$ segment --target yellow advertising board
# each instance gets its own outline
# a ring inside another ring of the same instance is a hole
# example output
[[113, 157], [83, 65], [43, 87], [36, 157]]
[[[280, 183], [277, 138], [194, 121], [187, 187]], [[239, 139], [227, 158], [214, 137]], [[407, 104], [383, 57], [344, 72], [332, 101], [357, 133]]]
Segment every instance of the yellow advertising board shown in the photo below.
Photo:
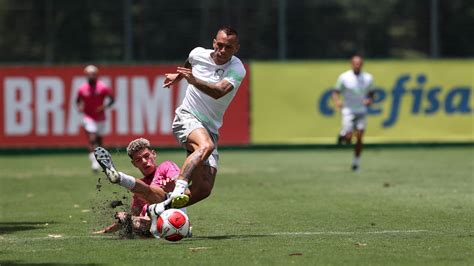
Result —
[[[473, 96], [474, 74], [474, 60], [419, 60], [415, 61], [397, 60], [365, 60], [363, 70], [373, 74], [376, 100], [369, 110], [365, 141], [369, 143], [474, 142]], [[251, 123], [251, 143], [256, 144], [334, 144], [341, 125], [340, 113], [335, 109], [330, 96], [331, 91], [339, 75], [350, 68], [350, 61], [321, 61], [281, 63], [255, 62], [251, 65]]]

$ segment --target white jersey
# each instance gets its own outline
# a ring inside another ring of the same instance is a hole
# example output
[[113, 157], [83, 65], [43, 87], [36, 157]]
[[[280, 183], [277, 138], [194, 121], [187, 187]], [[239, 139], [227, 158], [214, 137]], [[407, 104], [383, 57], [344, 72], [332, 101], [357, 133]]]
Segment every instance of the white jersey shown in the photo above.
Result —
[[343, 95], [344, 99], [344, 105], [342, 111], [344, 113], [362, 114], [367, 112], [367, 107], [363, 103], [363, 102], [367, 95], [372, 89], [373, 80], [372, 75], [366, 72], [360, 72], [358, 76], [352, 70], [348, 70], [340, 75], [337, 81], [335, 88], [338, 91]]
[[205, 49], [201, 47], [197, 47], [190, 52], [188, 60], [192, 67], [192, 72], [195, 77], [201, 80], [211, 83], [216, 83], [224, 79], [233, 85], [233, 90], [219, 99], [215, 99], [190, 84], [188, 85], [185, 97], [181, 106], [179, 107], [188, 111], [198, 118], [201, 122], [207, 126], [210, 131], [217, 134], [219, 129], [222, 125], [223, 121], [223, 115], [236, 94], [241, 83], [245, 76], [246, 71], [240, 59], [234, 56], [226, 63], [222, 65], [217, 65], [211, 57], [212, 49]]

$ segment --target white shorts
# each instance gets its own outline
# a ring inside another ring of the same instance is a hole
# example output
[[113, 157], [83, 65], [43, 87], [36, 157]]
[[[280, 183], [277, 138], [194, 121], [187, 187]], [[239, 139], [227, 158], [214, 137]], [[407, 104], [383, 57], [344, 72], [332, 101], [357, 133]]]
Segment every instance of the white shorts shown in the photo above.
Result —
[[83, 126], [86, 132], [90, 133], [94, 133], [100, 136], [103, 136], [105, 131], [105, 121], [96, 121], [88, 117], [84, 117], [83, 120]]
[[[173, 133], [175, 137], [182, 146], [185, 146], [188, 137], [191, 132], [197, 129], [202, 128], [206, 129], [210, 136], [213, 141], [215, 148], [212, 153], [204, 163], [204, 165], [207, 165], [217, 169], [218, 165], [219, 155], [217, 149], [218, 134], [213, 133], [198, 119], [191, 113], [179, 107], [176, 111], [174, 120], [172, 126]], [[188, 151], [188, 155], [191, 153]]]
[[350, 132], [352, 132], [355, 130], [365, 130], [367, 123], [367, 118], [365, 113], [360, 114], [356, 114], [346, 111], [345, 113], [343, 110], [342, 115], [342, 128], [340, 134], [341, 135], [345, 135]]

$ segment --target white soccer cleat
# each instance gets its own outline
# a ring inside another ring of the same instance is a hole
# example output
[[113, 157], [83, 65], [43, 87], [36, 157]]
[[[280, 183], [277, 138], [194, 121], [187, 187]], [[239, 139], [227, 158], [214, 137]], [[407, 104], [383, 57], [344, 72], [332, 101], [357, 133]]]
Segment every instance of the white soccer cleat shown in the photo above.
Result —
[[108, 180], [112, 183], [118, 183], [120, 180], [120, 175], [118, 171], [116, 169], [112, 161], [110, 153], [105, 149], [101, 147], [97, 147], [94, 151], [94, 155], [98, 163], [102, 168]]
[[165, 210], [170, 208], [171, 206], [171, 198], [167, 198], [165, 201], [158, 203], [154, 204], [150, 204], [147, 208], [147, 213], [150, 218], [157, 217], [161, 215]]
[[159, 216], [165, 211], [166, 207], [166, 205], [170, 205], [171, 201], [169, 198], [168, 199], [160, 203], [154, 204], [152, 204], [147, 207], [147, 214], [150, 218], [151, 220], [150, 233], [156, 238], [160, 238], [160, 236], [157, 227], [157, 221]]

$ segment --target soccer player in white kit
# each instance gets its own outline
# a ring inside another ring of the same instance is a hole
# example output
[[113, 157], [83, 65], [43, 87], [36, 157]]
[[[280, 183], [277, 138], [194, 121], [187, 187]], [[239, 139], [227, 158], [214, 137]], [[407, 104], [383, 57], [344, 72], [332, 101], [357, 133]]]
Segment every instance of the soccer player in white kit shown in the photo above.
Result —
[[[217, 145], [219, 134], [218, 130], [222, 126], [224, 113], [236, 94], [241, 83], [245, 76], [246, 71], [240, 59], [234, 56], [238, 51], [240, 47], [236, 30], [230, 27], [222, 27], [218, 31], [213, 41], [213, 49], [198, 47], [192, 50], [183, 67], [177, 67], [177, 73], [167, 74], [163, 87], [169, 87], [183, 78], [189, 83], [183, 103], [177, 108], [175, 118], [172, 125], [173, 133], [177, 139], [187, 151], [187, 157], [181, 168], [174, 190], [165, 201], [157, 204], [150, 205], [148, 211], [152, 218], [159, 216], [167, 207], [180, 208], [191, 205], [204, 199], [209, 196], [212, 190], [217, 172], [219, 156], [217, 150]], [[192, 181], [189, 197], [183, 193], [188, 187], [189, 181]]]
[[[339, 135], [339, 142], [343, 140], [347, 143], [350, 143], [354, 132], [356, 137], [356, 143], [354, 147], [354, 156], [352, 164], [352, 171], [358, 171], [359, 169], [361, 152], [362, 152], [364, 131], [367, 124], [367, 107], [372, 103], [374, 94], [372, 90], [373, 82], [373, 78], [371, 74], [362, 71], [363, 59], [362, 57], [357, 55], [352, 57], [351, 61], [352, 69], [341, 74], [338, 79], [334, 91], [333, 89], [332, 98], [337, 108], [341, 110], [342, 118], [342, 128]], [[342, 94], [344, 101], [342, 101], [340, 95]]]

